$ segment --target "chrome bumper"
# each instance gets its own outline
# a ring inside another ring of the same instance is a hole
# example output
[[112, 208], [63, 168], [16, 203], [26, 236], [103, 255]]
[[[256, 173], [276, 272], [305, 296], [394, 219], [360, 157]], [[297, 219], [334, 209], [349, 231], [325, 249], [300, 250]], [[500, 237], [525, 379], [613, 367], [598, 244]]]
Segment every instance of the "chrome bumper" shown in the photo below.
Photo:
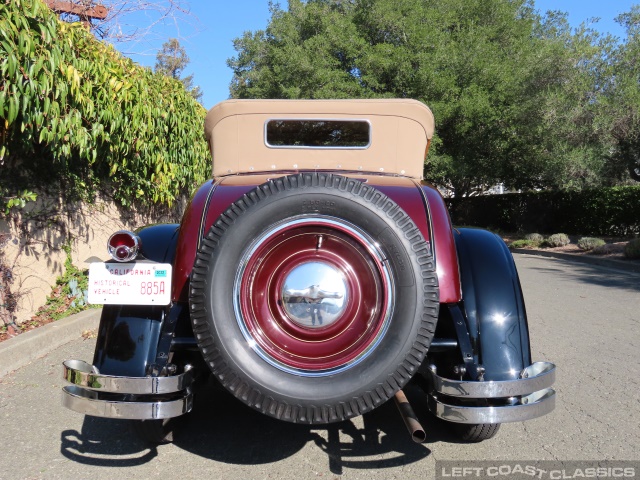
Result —
[[192, 371], [188, 370], [179, 375], [163, 377], [125, 377], [100, 374], [95, 367], [83, 361], [77, 360], [68, 360], [63, 363], [63, 375], [65, 380], [73, 385], [63, 387], [62, 403], [65, 407], [82, 414], [101, 417], [142, 420], [172, 418], [189, 412], [192, 408], [193, 396], [190, 389], [193, 379]]
[[431, 412], [441, 419], [452, 422], [471, 424], [517, 422], [531, 419], [550, 413], [555, 408], [555, 391], [551, 386], [555, 381], [555, 365], [548, 362], [536, 362], [523, 370], [518, 380], [496, 381], [458, 381], [439, 377], [434, 369], [428, 370], [429, 392], [428, 406]]

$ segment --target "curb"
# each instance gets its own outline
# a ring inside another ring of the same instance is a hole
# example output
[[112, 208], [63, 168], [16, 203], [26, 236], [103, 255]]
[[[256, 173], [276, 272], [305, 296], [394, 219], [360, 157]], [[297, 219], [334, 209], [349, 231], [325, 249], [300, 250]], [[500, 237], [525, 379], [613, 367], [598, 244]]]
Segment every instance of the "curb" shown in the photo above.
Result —
[[617, 269], [640, 274], [640, 264], [632, 263], [628, 263], [624, 261], [583, 255], [577, 255], [565, 253], [528, 249], [512, 249], [511, 252], [513, 253], [555, 258], [581, 263]]
[[13, 371], [26, 365], [32, 361], [47, 354], [65, 344], [80, 337], [83, 331], [97, 329], [102, 309], [90, 309], [21, 334], [0, 343], [0, 378]]

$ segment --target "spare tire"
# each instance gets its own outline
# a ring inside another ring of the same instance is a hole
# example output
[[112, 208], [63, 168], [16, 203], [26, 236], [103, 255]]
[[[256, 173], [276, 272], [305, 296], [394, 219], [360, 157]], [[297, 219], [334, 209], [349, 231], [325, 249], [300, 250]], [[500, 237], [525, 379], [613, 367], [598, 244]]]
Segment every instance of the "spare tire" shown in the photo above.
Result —
[[432, 250], [408, 214], [384, 194], [360, 180], [326, 173], [304, 173], [270, 180], [241, 197], [218, 218], [202, 242], [195, 261], [190, 284], [190, 309], [194, 332], [205, 361], [219, 381], [239, 400], [267, 415], [291, 422], [315, 424], [341, 421], [370, 411], [392, 397], [416, 372], [429, 348], [438, 315], [438, 287]]

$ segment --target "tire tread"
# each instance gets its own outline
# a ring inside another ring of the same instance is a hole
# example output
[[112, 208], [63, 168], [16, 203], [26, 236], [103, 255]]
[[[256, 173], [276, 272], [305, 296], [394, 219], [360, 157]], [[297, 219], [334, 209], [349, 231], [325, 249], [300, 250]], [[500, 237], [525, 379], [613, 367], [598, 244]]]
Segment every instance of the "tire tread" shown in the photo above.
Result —
[[498, 432], [500, 424], [456, 424], [456, 432], [462, 441], [470, 443], [477, 443], [494, 437]]

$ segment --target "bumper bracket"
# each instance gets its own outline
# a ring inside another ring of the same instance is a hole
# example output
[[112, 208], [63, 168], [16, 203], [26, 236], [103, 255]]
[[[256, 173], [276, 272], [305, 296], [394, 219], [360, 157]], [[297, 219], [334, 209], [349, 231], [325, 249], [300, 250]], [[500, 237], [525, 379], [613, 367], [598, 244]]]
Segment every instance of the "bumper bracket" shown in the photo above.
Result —
[[555, 406], [555, 390], [551, 387], [555, 381], [555, 365], [548, 362], [536, 362], [523, 370], [518, 379], [501, 381], [461, 381], [449, 379], [438, 376], [434, 368], [429, 369], [427, 375], [429, 386], [428, 403], [430, 411], [439, 418], [452, 422], [468, 424], [497, 423], [517, 422], [536, 418], [552, 411]]
[[63, 388], [62, 403], [65, 407], [82, 414], [101, 417], [141, 420], [170, 418], [186, 414], [192, 409], [193, 397], [191, 387], [194, 378], [191, 368], [178, 375], [163, 377], [127, 377], [100, 374], [95, 367], [81, 360], [68, 360], [63, 363], [63, 378], [72, 384]]

